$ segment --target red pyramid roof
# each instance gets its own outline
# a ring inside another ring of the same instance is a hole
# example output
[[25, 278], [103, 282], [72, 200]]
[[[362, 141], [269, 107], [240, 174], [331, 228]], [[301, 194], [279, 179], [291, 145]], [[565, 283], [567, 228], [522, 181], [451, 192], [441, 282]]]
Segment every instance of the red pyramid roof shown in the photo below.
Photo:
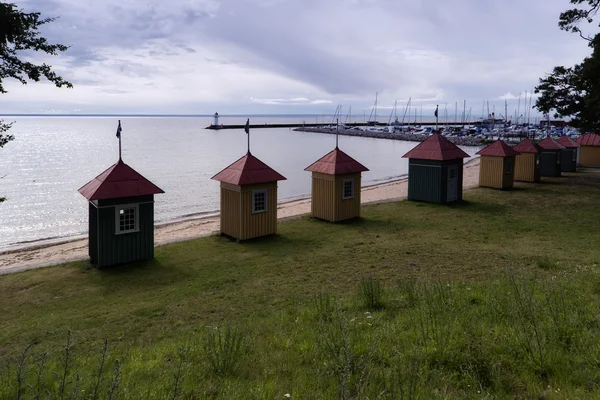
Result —
[[243, 185], [264, 183], [285, 180], [287, 179], [258, 159], [248, 152], [248, 153], [212, 177], [212, 179], [231, 184], [238, 185]]
[[79, 189], [80, 193], [89, 200], [98, 200], [139, 196], [150, 195], [164, 193], [164, 191], [145, 178], [121, 160], [119, 161]]
[[600, 135], [599, 135], [595, 133], [588, 133], [576, 139], [576, 141], [579, 145], [584, 146], [600, 146]]
[[357, 173], [369, 170], [367, 168], [336, 147], [336, 148], [315, 162], [304, 170], [307, 171], [322, 173], [332, 175]]
[[558, 140], [555, 140], [566, 148], [575, 148], [579, 147], [579, 144], [572, 140], [570, 137], [566, 136], [561, 136]]
[[478, 152], [479, 155], [484, 156], [510, 157], [520, 155], [520, 153], [511, 147], [501, 140], [497, 140], [483, 149]]
[[547, 137], [538, 143], [538, 144], [542, 149], [547, 150], [561, 150], [565, 148], [565, 147], [549, 136], [547, 136]]
[[405, 158], [410, 158], [442, 161], [459, 159], [469, 157], [469, 155], [447, 139], [438, 133], [436, 133], [418, 145], [402, 157]]
[[512, 148], [520, 153], [537, 153], [542, 151], [542, 149], [539, 145], [535, 143], [530, 139], [525, 139], [518, 144], [514, 146]]

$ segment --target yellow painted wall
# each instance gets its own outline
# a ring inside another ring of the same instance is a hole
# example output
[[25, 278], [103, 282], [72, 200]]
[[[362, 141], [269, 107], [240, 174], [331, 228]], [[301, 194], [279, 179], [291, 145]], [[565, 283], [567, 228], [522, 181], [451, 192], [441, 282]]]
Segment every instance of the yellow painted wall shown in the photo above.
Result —
[[[541, 178], [541, 174], [540, 165], [536, 161], [536, 153], [523, 153], [520, 155], [516, 156], [514, 172], [514, 181], [531, 182], [540, 182]], [[539, 157], [539, 153], [537, 156]]]
[[594, 146], [580, 146], [580, 164], [584, 166], [600, 166], [600, 147]]
[[[277, 233], [277, 182], [272, 183], [256, 185], [246, 185], [241, 187], [241, 223], [240, 240], [244, 240]], [[267, 189], [268, 193], [268, 202], [267, 211], [258, 213], [252, 213], [252, 191], [256, 189]]]
[[[276, 233], [277, 223], [277, 182], [257, 185], [244, 185], [240, 186], [221, 183], [221, 208], [220, 213], [221, 229], [221, 233], [239, 240], [244, 240]], [[252, 213], [252, 191], [256, 189], [266, 189], [268, 198], [267, 211], [258, 213]]]
[[[360, 216], [361, 198], [361, 173], [355, 174], [339, 175], [335, 177], [335, 215], [334, 222], [355, 218]], [[343, 199], [343, 181], [346, 179], [354, 179], [354, 198], [350, 199]]]
[[[313, 172], [312, 177], [312, 193], [311, 216], [332, 222], [336, 222], [353, 218], [360, 216], [361, 186], [361, 174], [331, 175]], [[343, 181], [346, 179], [354, 179], [354, 197], [351, 199], [343, 199]]]
[[311, 211], [312, 217], [323, 219], [329, 221], [335, 221], [335, 202], [334, 198], [335, 190], [335, 177], [331, 175], [314, 172], [312, 174]]
[[241, 212], [240, 193], [241, 189], [240, 186], [225, 183], [221, 183], [220, 214], [220, 229], [221, 233], [238, 239], [240, 235], [240, 210]]

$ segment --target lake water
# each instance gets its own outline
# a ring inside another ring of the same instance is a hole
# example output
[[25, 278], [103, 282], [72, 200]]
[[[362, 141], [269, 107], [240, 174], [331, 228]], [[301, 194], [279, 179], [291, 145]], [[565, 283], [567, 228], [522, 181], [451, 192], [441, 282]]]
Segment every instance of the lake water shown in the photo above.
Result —
[[[76, 191], [118, 160], [118, 140], [115, 136], [118, 118], [122, 121], [123, 160], [167, 193], [155, 196], [155, 220], [159, 223], [197, 214], [217, 212], [219, 207], [219, 183], [209, 178], [245, 154], [248, 139], [243, 130], [204, 130], [213, 120], [209, 117], [1, 117], [16, 122], [10, 132], [17, 138], [0, 151], [0, 195], [8, 197], [8, 201], [0, 204], [0, 251], [42, 240], [81, 235], [87, 232], [87, 200]], [[303, 169], [335, 147], [335, 136], [317, 133], [297, 132], [286, 129], [251, 129], [251, 152], [288, 179], [279, 183], [279, 201], [285, 201], [310, 195], [310, 174]], [[371, 170], [363, 174], [363, 186], [371, 185], [407, 176], [408, 161], [400, 157], [419, 143], [366, 138], [339, 136], [339, 147]], [[251, 118], [251, 124], [315, 122], [316, 116], [265, 116]], [[220, 121], [225, 124], [244, 124], [246, 117], [222, 117]], [[473, 156], [478, 148], [462, 147], [468, 153]]]

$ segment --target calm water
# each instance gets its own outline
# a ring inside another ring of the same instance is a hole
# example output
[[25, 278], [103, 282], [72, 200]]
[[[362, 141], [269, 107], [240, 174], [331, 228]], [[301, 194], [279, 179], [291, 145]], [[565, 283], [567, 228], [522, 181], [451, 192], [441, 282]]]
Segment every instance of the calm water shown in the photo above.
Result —
[[[10, 133], [17, 138], [0, 151], [0, 195], [8, 197], [8, 201], [0, 205], [0, 251], [30, 242], [84, 234], [87, 230], [87, 200], [76, 191], [118, 160], [118, 140], [115, 136], [118, 117], [2, 117], [7, 121], [17, 121]], [[206, 117], [122, 117], [123, 160], [166, 192], [155, 197], [156, 221], [163, 222], [187, 216], [219, 211], [219, 183], [209, 178], [246, 153], [246, 136], [243, 130], [212, 131], [204, 129], [213, 119]], [[286, 177], [287, 181], [279, 182], [279, 200], [283, 201], [310, 195], [310, 173], [302, 170], [335, 147], [335, 136], [294, 131], [287, 129], [252, 129], [251, 134], [251, 152]], [[371, 170], [363, 174], [363, 186], [399, 178], [407, 174], [407, 160], [400, 157], [418, 143], [340, 136], [340, 147]], [[251, 124], [312, 122], [316, 117], [275, 117], [252, 117]], [[244, 123], [246, 118], [222, 117], [221, 122], [225, 124]], [[465, 151], [472, 155], [479, 149], [465, 147]]]

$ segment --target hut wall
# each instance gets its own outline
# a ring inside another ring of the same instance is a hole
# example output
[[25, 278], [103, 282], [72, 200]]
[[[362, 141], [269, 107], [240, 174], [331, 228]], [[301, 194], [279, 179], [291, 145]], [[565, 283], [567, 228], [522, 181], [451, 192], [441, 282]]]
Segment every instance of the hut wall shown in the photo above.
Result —
[[[361, 173], [357, 174], [351, 174], [339, 175], [335, 177], [335, 205], [334, 207], [335, 213], [333, 222], [359, 217], [360, 216], [361, 198]], [[354, 196], [350, 199], [343, 199], [343, 182], [347, 179], [354, 179]]]
[[[241, 225], [240, 234], [238, 239], [243, 240], [274, 234], [277, 232], [277, 182], [255, 185], [243, 185], [241, 188]], [[253, 190], [261, 190], [263, 189], [267, 190], [267, 212], [252, 213], [252, 194]]]
[[536, 160], [537, 157], [540, 157], [535, 153], [523, 153], [520, 155], [515, 157], [514, 181], [533, 182], [539, 182], [541, 177], [540, 170], [540, 164]]
[[335, 221], [335, 177], [331, 175], [314, 172], [312, 174], [311, 216], [329, 221]]
[[89, 217], [88, 246], [89, 253], [90, 259], [92, 264], [97, 264], [98, 256], [98, 218], [98, 208], [91, 202], [89, 202]]
[[561, 166], [560, 162], [561, 158], [561, 151], [543, 151], [541, 154], [541, 176], [550, 177], [557, 177], [561, 176]]
[[480, 165], [479, 186], [484, 187], [498, 188], [499, 189], [503, 188], [504, 182], [504, 158], [502, 157], [481, 156]]
[[[150, 259], [154, 258], [154, 209], [153, 196], [144, 196], [140, 198], [132, 198], [136, 202], [130, 201], [126, 202], [125, 199], [115, 199], [99, 201], [98, 216], [98, 253], [97, 266], [101, 267], [126, 263]], [[115, 234], [116, 225], [116, 205], [138, 204], [138, 231], [121, 234]], [[145, 197], [146, 202], [143, 202]]]
[[576, 172], [577, 158], [577, 148], [567, 148], [561, 151], [561, 170], [564, 172]]
[[220, 212], [220, 229], [221, 233], [239, 239], [241, 230], [241, 187], [239, 186], [225, 183], [221, 183]]
[[514, 155], [513, 157], [505, 157], [503, 167], [503, 182], [502, 189], [512, 188], [514, 185], [515, 160]]
[[442, 203], [442, 163], [438, 161], [425, 160], [421, 159], [409, 159], [408, 199], [414, 201], [422, 201], [436, 203]]
[[600, 166], [600, 147], [594, 146], [581, 146], [580, 151], [580, 161], [581, 165], [586, 166]]

